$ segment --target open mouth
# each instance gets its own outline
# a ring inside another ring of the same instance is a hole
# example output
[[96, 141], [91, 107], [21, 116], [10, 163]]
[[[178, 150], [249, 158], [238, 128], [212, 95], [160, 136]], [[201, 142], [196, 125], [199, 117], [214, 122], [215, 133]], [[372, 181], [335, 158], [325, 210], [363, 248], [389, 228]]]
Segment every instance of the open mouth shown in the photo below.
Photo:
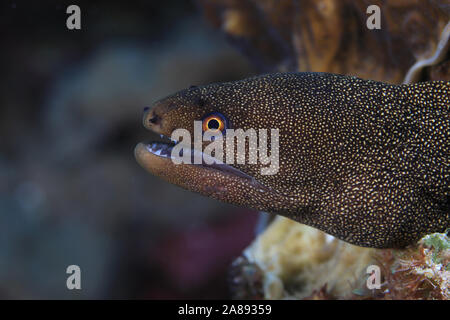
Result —
[[160, 157], [169, 158], [173, 158], [172, 155], [173, 148], [178, 142], [174, 140], [170, 139], [163, 135], [160, 135], [162, 141], [152, 142], [148, 144], [147, 145], [147, 150], [151, 153]]
[[[258, 186], [258, 188], [268, 189], [251, 176], [229, 165], [210, 155], [206, 154], [199, 150], [191, 148], [191, 146], [183, 144], [178, 155], [174, 153], [174, 147], [180, 143], [163, 135], [160, 135], [162, 141], [156, 141], [146, 144], [146, 150], [153, 155], [173, 161], [179, 155], [179, 159], [190, 159], [190, 162], [178, 164], [179, 165], [188, 165], [201, 166], [209, 169], [221, 171], [221, 172], [234, 175], [248, 180], [253, 184]], [[188, 155], [185, 154], [187, 151]]]

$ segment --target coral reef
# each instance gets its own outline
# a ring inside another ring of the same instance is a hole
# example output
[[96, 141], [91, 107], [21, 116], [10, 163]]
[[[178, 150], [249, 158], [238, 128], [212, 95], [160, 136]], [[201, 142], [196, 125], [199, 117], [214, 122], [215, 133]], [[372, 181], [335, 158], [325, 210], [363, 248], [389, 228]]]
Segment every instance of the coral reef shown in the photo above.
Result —
[[447, 234], [434, 233], [426, 236], [418, 242], [418, 244], [404, 250], [383, 250], [378, 253], [376, 258], [382, 263], [385, 276], [385, 281], [382, 286], [384, 294], [383, 298], [388, 299], [450, 299], [450, 239]]
[[[212, 25], [219, 29], [257, 65], [262, 69], [268, 71], [317, 71], [356, 75], [363, 78], [393, 83], [402, 83], [409, 69], [414, 66], [408, 81], [413, 81], [422, 76], [426, 79], [450, 79], [448, 68], [448, 47], [442, 44], [448, 41], [448, 33], [443, 32], [449, 20], [450, 12], [447, 1], [407, 1], [397, 0], [387, 1], [375, 0], [370, 2], [347, 0], [263, 0], [198, 0], [205, 16]], [[371, 30], [366, 27], [367, 16], [366, 11], [369, 4], [381, 7], [381, 30]], [[440, 59], [432, 59], [435, 55]]]
[[[235, 298], [244, 299], [411, 299], [449, 299], [450, 277], [449, 263], [450, 257], [450, 243], [448, 235], [436, 233], [426, 236], [415, 245], [402, 249], [375, 249], [358, 247], [341, 241], [313, 228], [303, 225], [282, 217], [277, 217], [274, 221], [243, 253], [233, 264], [230, 273], [230, 285]], [[372, 265], [380, 267], [380, 288], [368, 290], [367, 281], [369, 275], [367, 267]]]
[[[322, 291], [322, 296], [338, 298], [351, 295], [353, 289], [362, 286], [367, 266], [375, 263], [374, 255], [375, 249], [358, 247], [344, 242], [313, 228], [298, 223], [283, 217], [277, 217], [271, 225], [243, 253], [244, 263], [236, 263], [232, 269], [233, 279], [245, 279], [246, 270], [241, 267], [255, 264], [254, 270], [261, 269], [264, 275], [263, 280], [250, 286], [255, 293], [259, 291], [253, 287], [261, 283], [264, 299], [300, 299], [310, 297], [319, 294], [314, 291]], [[232, 284], [234, 296], [254, 298], [254, 296], [243, 295], [238, 289], [243, 288], [242, 284], [238, 287]]]

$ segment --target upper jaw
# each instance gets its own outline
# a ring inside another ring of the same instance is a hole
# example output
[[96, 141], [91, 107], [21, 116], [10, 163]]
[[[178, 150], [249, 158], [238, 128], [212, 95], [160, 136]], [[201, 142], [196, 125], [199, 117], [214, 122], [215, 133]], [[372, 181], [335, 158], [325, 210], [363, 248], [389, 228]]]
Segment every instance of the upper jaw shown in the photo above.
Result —
[[153, 140], [145, 144], [148, 151], [149, 152], [155, 155], [163, 157], [171, 158], [171, 153], [173, 148], [177, 143], [178, 145], [178, 141], [175, 140], [166, 136], [166, 135], [156, 132], [152, 129], [149, 129], [152, 131], [158, 135], [159, 135], [159, 138]]

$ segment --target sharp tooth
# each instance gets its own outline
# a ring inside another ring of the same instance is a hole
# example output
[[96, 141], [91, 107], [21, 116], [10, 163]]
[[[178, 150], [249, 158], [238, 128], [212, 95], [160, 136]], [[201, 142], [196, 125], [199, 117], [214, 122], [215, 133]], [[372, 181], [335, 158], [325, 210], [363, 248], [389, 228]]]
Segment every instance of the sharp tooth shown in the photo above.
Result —
[[160, 136], [161, 138], [165, 138], [164, 137], [161, 133]]
[[161, 155], [161, 149], [160, 149], [156, 151], [153, 153], [156, 155]]

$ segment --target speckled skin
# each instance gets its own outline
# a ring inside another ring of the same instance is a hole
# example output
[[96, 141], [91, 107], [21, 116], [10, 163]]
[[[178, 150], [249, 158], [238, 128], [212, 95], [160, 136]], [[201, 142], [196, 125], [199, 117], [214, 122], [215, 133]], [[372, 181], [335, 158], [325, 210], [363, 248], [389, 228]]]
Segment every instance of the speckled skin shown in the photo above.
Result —
[[412, 243], [427, 233], [442, 232], [450, 226], [449, 205], [449, 98], [450, 82], [439, 81], [406, 85], [391, 85], [352, 77], [321, 73], [286, 73], [261, 76], [234, 82], [189, 88], [159, 101], [144, 115], [144, 125], [155, 132], [170, 136], [175, 128], [186, 128], [193, 133], [193, 121], [202, 119], [206, 113], [219, 112], [228, 118], [231, 128], [278, 128], [280, 132], [280, 169], [276, 175], [260, 175], [260, 165], [232, 165], [255, 179], [251, 180], [196, 165], [175, 165], [168, 159], [159, 158], [146, 150], [143, 144], [138, 145], [135, 152], [138, 162], [148, 170], [170, 182], [190, 190], [227, 202], [283, 215], [326, 232], [352, 244], [376, 248], [401, 247]]

